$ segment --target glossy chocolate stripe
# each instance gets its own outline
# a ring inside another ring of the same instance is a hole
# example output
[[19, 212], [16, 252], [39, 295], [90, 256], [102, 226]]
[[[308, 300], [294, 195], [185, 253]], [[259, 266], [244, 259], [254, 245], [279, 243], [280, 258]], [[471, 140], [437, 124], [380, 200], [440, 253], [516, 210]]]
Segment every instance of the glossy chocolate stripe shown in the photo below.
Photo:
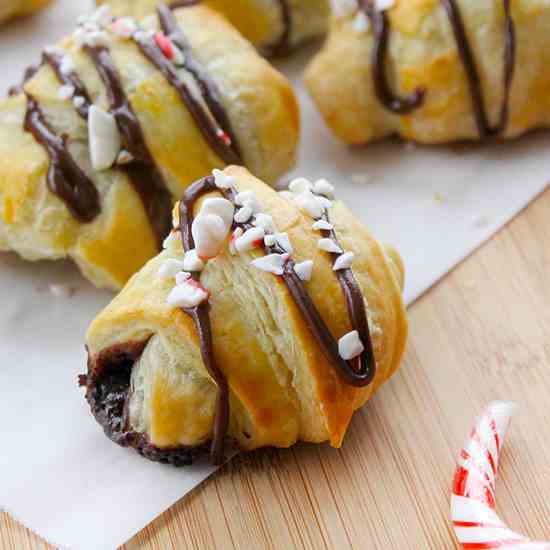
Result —
[[154, 43], [138, 42], [140, 48], [144, 54], [162, 73], [167, 80], [176, 90], [178, 94], [187, 107], [205, 139], [222, 160], [227, 164], [243, 164], [239, 147], [228, 116], [221, 102], [218, 89], [215, 83], [193, 56], [192, 48], [182, 31], [172, 11], [164, 4], [159, 4], [158, 9], [159, 22], [164, 33], [170, 38], [183, 53], [185, 58], [184, 67], [195, 79], [203, 95], [204, 100], [214, 118], [221, 128], [230, 138], [232, 144], [228, 145], [218, 135], [209, 117], [204, 111], [202, 106], [194, 97], [186, 85], [179, 77], [172, 63], [166, 60]]
[[390, 25], [388, 17], [386, 13], [378, 9], [372, 4], [372, 0], [360, 0], [360, 6], [364, 12], [372, 22], [374, 30], [374, 44], [372, 52], [372, 76], [376, 94], [379, 100], [388, 110], [401, 115], [407, 114], [419, 108], [423, 104], [425, 96], [425, 89], [417, 89], [409, 96], [401, 97], [391, 91], [390, 87], [387, 81], [386, 70], [385, 65], [386, 61], [390, 29]]
[[131, 106], [124, 91], [120, 77], [107, 48], [103, 46], [90, 47], [84, 45], [84, 51], [89, 55], [97, 70], [107, 91], [110, 104], [110, 110], [116, 120], [125, 148], [135, 158], [132, 162], [122, 167], [128, 175], [133, 186], [140, 196], [151, 225], [155, 233], [159, 250], [163, 240], [170, 231], [170, 226], [172, 199], [161, 174], [147, 146], [140, 123]]
[[91, 222], [100, 212], [100, 200], [98, 192], [94, 184], [76, 162], [70, 153], [66, 145], [66, 139], [57, 135], [47, 122], [44, 114], [36, 100], [30, 94], [26, 94], [27, 106], [24, 123], [24, 129], [32, 134], [37, 142], [41, 144], [48, 153], [50, 162], [47, 177], [47, 184], [49, 189], [64, 202], [71, 213], [76, 219], [84, 223]]
[[265, 55], [272, 57], [273, 56], [279, 56], [288, 55], [290, 48], [290, 41], [292, 29], [292, 11], [288, 0], [276, 0], [279, 6], [283, 28], [281, 33], [277, 40], [274, 43], [261, 47], [261, 49]]
[[[224, 460], [224, 445], [228, 430], [229, 422], [229, 389], [227, 380], [224, 373], [218, 366], [214, 355], [211, 326], [209, 311], [210, 307], [208, 301], [192, 308], [184, 308], [183, 311], [192, 317], [197, 329], [200, 341], [201, 357], [206, 368], [218, 388], [211, 448], [210, 452], [212, 463], [221, 464]], [[179, 206], [180, 226], [183, 247], [186, 252], [195, 248], [191, 229], [193, 220], [193, 208], [196, 200], [204, 194], [217, 190], [214, 177], [208, 177], [194, 183], [185, 192]], [[195, 272], [191, 274], [193, 279], [198, 282], [200, 278], [200, 273]]]
[[43, 62], [49, 65], [54, 72], [59, 82], [63, 85], [73, 86], [75, 92], [74, 96], [82, 97], [84, 101], [81, 105], [75, 107], [80, 117], [87, 121], [89, 108], [92, 102], [86, 89], [83, 83], [77, 74], [73, 71], [68, 73], [61, 70], [62, 58], [61, 56], [53, 52], [43, 51]]

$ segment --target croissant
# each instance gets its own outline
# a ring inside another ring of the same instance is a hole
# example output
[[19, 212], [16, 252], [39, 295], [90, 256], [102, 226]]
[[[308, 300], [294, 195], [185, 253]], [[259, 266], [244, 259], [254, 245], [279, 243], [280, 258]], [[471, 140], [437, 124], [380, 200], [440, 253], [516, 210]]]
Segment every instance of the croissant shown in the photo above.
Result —
[[[203, 0], [205, 4], [217, 10], [229, 19], [242, 34], [264, 53], [269, 56], [282, 55], [304, 41], [323, 35], [326, 31], [330, 13], [329, 0], [250, 0]], [[153, 11], [159, 0], [97, 0], [98, 4], [109, 3], [115, 14], [142, 17]], [[172, 0], [171, 6], [184, 5], [198, 2], [201, 0]]]
[[12, 89], [12, 96], [0, 102], [0, 250], [13, 250], [28, 260], [72, 258], [87, 278], [97, 285], [118, 290], [149, 259], [157, 254], [170, 229], [172, 205], [189, 183], [207, 171], [233, 163], [242, 164], [271, 183], [293, 165], [299, 133], [298, 107], [290, 85], [222, 17], [207, 7], [193, 6], [172, 11], [162, 5], [153, 29], [145, 29], [129, 18], [113, 20], [103, 7], [86, 20], [82, 20], [76, 32], [58, 46], [44, 50], [41, 67], [29, 73], [23, 88]]
[[3, 0], [0, 4], [0, 24], [16, 17], [29, 15], [39, 10], [52, 1], [50, 0]]
[[289, 191], [278, 193], [251, 175], [245, 168], [231, 166], [189, 186], [175, 211], [175, 228], [161, 254], [149, 262], [95, 320], [87, 333], [88, 373], [81, 378], [91, 410], [108, 437], [120, 445], [133, 447], [150, 459], [182, 466], [209, 452], [214, 463], [222, 461], [226, 444], [246, 451], [265, 446], [288, 447], [299, 440], [340, 446], [354, 411], [363, 405], [399, 367], [407, 335], [406, 313], [401, 296], [404, 276], [402, 261], [394, 249], [381, 246], [343, 204], [332, 199], [334, 188], [326, 179], [312, 183], [303, 178], [292, 181]]
[[550, 119], [547, 68], [550, 49], [550, 4], [536, 0], [490, 0], [483, 2], [470, 0], [337, 0], [329, 38], [324, 47], [306, 70], [307, 85], [327, 124], [338, 137], [348, 144], [359, 144], [397, 134], [405, 139], [428, 144], [494, 138], [506, 139], [515, 138], [531, 129], [548, 126]]

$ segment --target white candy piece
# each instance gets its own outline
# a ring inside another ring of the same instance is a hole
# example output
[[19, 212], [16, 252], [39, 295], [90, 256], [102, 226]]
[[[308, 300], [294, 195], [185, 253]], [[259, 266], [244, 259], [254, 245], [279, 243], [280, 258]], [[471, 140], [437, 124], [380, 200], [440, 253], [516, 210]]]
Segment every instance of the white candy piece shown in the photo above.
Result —
[[176, 284], [178, 285], [182, 284], [190, 278], [191, 278], [191, 274], [189, 272], [183, 271], [179, 271], [181, 272], [176, 273], [175, 278]]
[[311, 280], [314, 264], [313, 260], [308, 260], [303, 262], [295, 264], [294, 269], [299, 278], [303, 281], [309, 281]]
[[232, 235], [230, 240], [229, 247], [230, 254], [235, 255], [237, 251], [236, 252], [235, 244], [236, 240], [241, 237], [244, 233], [244, 231], [241, 227], [237, 227], [234, 231]]
[[235, 178], [232, 176], [226, 175], [223, 171], [218, 169], [213, 169], [212, 173], [215, 179], [215, 185], [220, 189], [231, 189], [235, 182]]
[[262, 243], [265, 235], [265, 232], [263, 228], [255, 227], [249, 229], [243, 233], [240, 237], [235, 240], [234, 245], [237, 252], [242, 253], [252, 250], [258, 246], [258, 243]]
[[75, 96], [73, 99], [73, 105], [78, 109], [84, 106], [85, 102], [85, 101], [84, 97], [80, 96]]
[[175, 286], [168, 295], [166, 300], [169, 305], [173, 307], [189, 308], [196, 307], [208, 299], [208, 293], [203, 289], [197, 286], [191, 285], [186, 281], [181, 284]]
[[121, 140], [114, 116], [95, 105], [91, 105], [89, 112], [88, 124], [89, 134], [89, 141], [91, 157], [91, 162], [94, 169], [99, 171], [108, 169], [113, 165], [119, 153], [121, 146]]
[[235, 211], [235, 208], [232, 202], [222, 197], [217, 197], [213, 198], [208, 198], [202, 203], [200, 213], [209, 214], [215, 214], [221, 217], [226, 225], [230, 227], [232, 224]]
[[323, 196], [317, 196], [316, 198], [320, 205], [326, 210], [330, 209], [332, 206], [332, 201], [327, 198]]
[[70, 74], [76, 70], [74, 63], [71, 58], [67, 55], [63, 55], [63, 51], [62, 53], [62, 57], [60, 65], [60, 72], [64, 75], [66, 76]]
[[216, 214], [209, 214], [200, 212], [193, 221], [192, 226], [192, 235], [194, 240], [197, 253], [201, 258], [213, 258], [219, 254], [228, 236], [230, 228], [220, 216]]
[[346, 17], [354, 13], [357, 9], [357, 4], [356, 0], [331, 0], [331, 5], [333, 14], [338, 18]]
[[234, 216], [234, 218], [235, 222], [240, 223], [245, 223], [250, 220], [253, 214], [253, 209], [248, 206], [243, 206], [238, 210]]
[[313, 185], [313, 192], [319, 195], [322, 195], [330, 199], [333, 199], [335, 190], [334, 186], [328, 180], [324, 179], [318, 179]]
[[364, 12], [360, 11], [356, 15], [353, 21], [352, 26], [353, 29], [356, 33], [361, 34], [365, 33], [369, 30], [370, 26], [370, 20], [368, 16]]
[[264, 236], [264, 242], [265, 246], [270, 247], [274, 246], [277, 242], [277, 238], [275, 234], [269, 234]]
[[111, 27], [114, 33], [119, 36], [123, 38], [130, 38], [138, 29], [137, 23], [133, 18], [129, 17], [121, 17], [114, 22]]
[[70, 85], [62, 85], [58, 90], [58, 97], [62, 100], [68, 100], [72, 98], [75, 93], [75, 89], [74, 86]]
[[256, 259], [251, 262], [251, 265], [263, 271], [275, 274], [276, 275], [282, 275], [284, 271], [284, 267], [289, 258], [289, 254], [270, 254], [257, 259]]
[[199, 256], [196, 249], [192, 249], [185, 253], [183, 264], [183, 270], [190, 272], [199, 272], [203, 270], [205, 266], [205, 263]]
[[318, 241], [318, 248], [321, 250], [332, 253], [336, 253], [340, 254], [344, 252], [337, 243], [333, 240], [329, 238], [323, 238]]
[[364, 350], [364, 346], [359, 337], [359, 334], [356, 330], [348, 333], [338, 340], [338, 344], [339, 354], [342, 359], [348, 361], [355, 358], [362, 354]]
[[375, 5], [376, 9], [380, 11], [384, 11], [389, 9], [395, 5], [395, 0], [375, 0]]
[[305, 191], [311, 191], [313, 186], [311, 182], [305, 178], [301, 177], [293, 180], [289, 183], [289, 189], [291, 193], [298, 194], [302, 193]]
[[134, 160], [134, 158], [132, 154], [126, 150], [121, 150], [118, 156], [117, 155], [116, 164], [119, 165], [123, 165], [128, 164]]
[[166, 259], [161, 265], [158, 271], [158, 278], [165, 279], [173, 277], [179, 272], [184, 269], [184, 262], [179, 260], [173, 259]]
[[337, 258], [334, 264], [333, 269], [335, 271], [351, 268], [354, 258], [354, 252], [345, 252]]
[[278, 245], [284, 249], [286, 253], [292, 254], [293, 252], [293, 248], [290, 242], [290, 240], [287, 233], [277, 233], [274, 235]]
[[258, 201], [257, 200], [253, 191], [248, 190], [238, 193], [235, 197], [235, 203], [240, 206], [246, 206], [252, 209], [253, 213], [259, 212], [261, 209]]
[[323, 219], [320, 219], [315, 222], [311, 227], [315, 230], [325, 230], [330, 231], [334, 229], [333, 225], [327, 221]]
[[253, 224], [255, 227], [259, 227], [263, 229], [267, 232], [277, 232], [274, 225], [273, 218], [268, 214], [262, 213], [258, 213], [255, 217]]
[[324, 211], [324, 207], [320, 200], [323, 197], [316, 197], [311, 191], [307, 190], [295, 196], [295, 201], [299, 208], [315, 219], [319, 218], [323, 215]]

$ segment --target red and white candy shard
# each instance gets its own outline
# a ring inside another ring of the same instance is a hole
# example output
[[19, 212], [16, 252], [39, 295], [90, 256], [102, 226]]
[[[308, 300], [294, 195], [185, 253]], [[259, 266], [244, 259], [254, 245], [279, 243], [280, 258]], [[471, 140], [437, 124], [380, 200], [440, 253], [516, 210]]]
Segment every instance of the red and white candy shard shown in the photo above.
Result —
[[460, 453], [458, 466], [455, 473], [451, 503], [451, 518], [457, 539], [465, 550], [485, 550], [498, 548], [504, 550], [550, 550], [550, 542], [535, 542], [509, 529], [495, 512], [496, 502], [495, 497], [496, 479], [501, 451], [509, 424], [516, 406], [509, 402], [493, 402], [485, 410], [479, 418], [466, 445]]

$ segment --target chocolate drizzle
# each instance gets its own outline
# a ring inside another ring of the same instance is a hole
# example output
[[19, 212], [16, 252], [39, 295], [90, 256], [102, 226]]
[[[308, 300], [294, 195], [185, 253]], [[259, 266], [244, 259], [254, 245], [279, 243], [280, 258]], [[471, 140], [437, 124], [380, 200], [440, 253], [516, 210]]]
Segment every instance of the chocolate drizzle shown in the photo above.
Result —
[[290, 48], [290, 43], [292, 28], [292, 13], [289, 0], [276, 0], [279, 5], [283, 29], [277, 40], [271, 44], [262, 47], [261, 49], [265, 55], [271, 57], [288, 55]]
[[131, 154], [134, 160], [121, 168], [127, 172], [132, 183], [142, 200], [148, 217], [156, 235], [159, 249], [164, 238], [170, 232], [170, 217], [172, 200], [163, 178], [149, 150], [140, 124], [127, 98], [118, 73], [108, 49], [103, 46], [84, 46], [84, 50], [91, 58], [101, 78], [106, 89], [110, 103], [110, 111], [114, 116], [126, 150]]
[[219, 94], [215, 84], [193, 57], [191, 47], [182, 32], [173, 14], [165, 4], [160, 4], [158, 8], [158, 15], [163, 31], [176, 45], [182, 52], [185, 58], [183, 69], [187, 70], [195, 79], [203, 96], [204, 100], [220, 129], [228, 135], [231, 141], [227, 145], [217, 131], [218, 129], [201, 104], [193, 95], [187, 86], [178, 75], [175, 65], [167, 59], [150, 37], [138, 39], [135, 35], [134, 39], [143, 55], [160, 71], [166, 80], [170, 83], [186, 106], [208, 144], [226, 164], [242, 164], [239, 149], [228, 118], [219, 98]]
[[509, 116], [509, 102], [515, 67], [516, 48], [515, 27], [511, 13], [510, 0], [503, 0], [505, 15], [505, 32], [506, 38], [504, 58], [503, 101], [500, 112], [499, 120], [495, 126], [490, 125], [484, 102], [482, 89], [477, 67], [466, 33], [460, 10], [455, 0], [441, 0], [445, 9], [452, 27], [454, 36], [462, 63], [465, 70], [471, 97], [473, 109], [480, 138], [485, 138], [500, 135], [507, 127]]
[[56, 134], [47, 122], [44, 114], [37, 102], [31, 95], [26, 93], [27, 105], [24, 123], [24, 129], [32, 134], [38, 143], [42, 145], [49, 155], [50, 161], [47, 177], [48, 188], [64, 202], [71, 213], [75, 218], [83, 223], [91, 222], [100, 212], [100, 206], [99, 195], [94, 184], [78, 165], [68, 150], [65, 137], [61, 137]]
[[[363, 387], [371, 383], [376, 373], [376, 364], [363, 296], [351, 269], [338, 270], [336, 273], [345, 298], [352, 325], [357, 330], [365, 348], [362, 354], [354, 361], [346, 361], [340, 357], [338, 345], [308, 293], [303, 282], [295, 272], [293, 259], [289, 259], [286, 263], [281, 277], [303, 316], [309, 329], [318, 342], [324, 355], [347, 383], [356, 387]], [[216, 464], [223, 460], [223, 447], [227, 434], [229, 419], [229, 388], [226, 377], [216, 364], [214, 356], [210, 321], [208, 313], [209, 306], [207, 302], [184, 311], [193, 318], [198, 330], [201, 344], [201, 354], [206, 368], [218, 386], [218, 391], [211, 452], [212, 461]], [[192, 214], [194, 203], [204, 194], [218, 190], [214, 178], [210, 176], [196, 182], [187, 189], [180, 203], [180, 229], [185, 252], [195, 248], [191, 231], [193, 219]], [[284, 254], [285, 250], [278, 244], [264, 247], [266, 254]], [[225, 198], [235, 203], [235, 193], [231, 190], [220, 190]], [[239, 227], [245, 231], [253, 227], [251, 223], [241, 223], [233, 222], [233, 228]], [[335, 231], [323, 231], [325, 237], [337, 240]], [[191, 274], [195, 283], [200, 281], [200, 273], [196, 272]], [[329, 220], [326, 213], [324, 219]], [[335, 254], [334, 261], [338, 258]]]
[[[466, 73], [478, 134], [481, 139], [497, 136], [503, 133], [508, 125], [510, 97], [515, 68], [516, 48], [515, 26], [511, 12], [511, 0], [503, 0], [505, 16], [505, 43], [504, 54], [503, 99], [497, 124], [493, 126], [490, 124], [485, 105], [478, 71], [459, 8], [455, 0], [441, 0], [451, 25], [461, 61]], [[391, 91], [386, 78], [385, 64], [390, 28], [389, 20], [385, 12], [377, 9], [370, 0], [359, 0], [359, 6], [374, 24], [374, 46], [372, 55], [373, 79], [376, 93], [379, 100], [388, 110], [398, 114], [407, 114], [422, 106], [425, 96], [425, 89], [418, 89], [407, 97], [398, 97]]]
[[425, 90], [420, 88], [416, 90], [409, 96], [401, 97], [392, 92], [387, 81], [385, 64], [387, 52], [390, 30], [390, 24], [387, 14], [374, 6], [371, 0], [361, 0], [360, 6], [372, 22], [374, 30], [374, 45], [372, 53], [372, 67], [374, 87], [379, 100], [389, 111], [402, 115], [407, 114], [417, 109], [423, 104], [425, 96]]

